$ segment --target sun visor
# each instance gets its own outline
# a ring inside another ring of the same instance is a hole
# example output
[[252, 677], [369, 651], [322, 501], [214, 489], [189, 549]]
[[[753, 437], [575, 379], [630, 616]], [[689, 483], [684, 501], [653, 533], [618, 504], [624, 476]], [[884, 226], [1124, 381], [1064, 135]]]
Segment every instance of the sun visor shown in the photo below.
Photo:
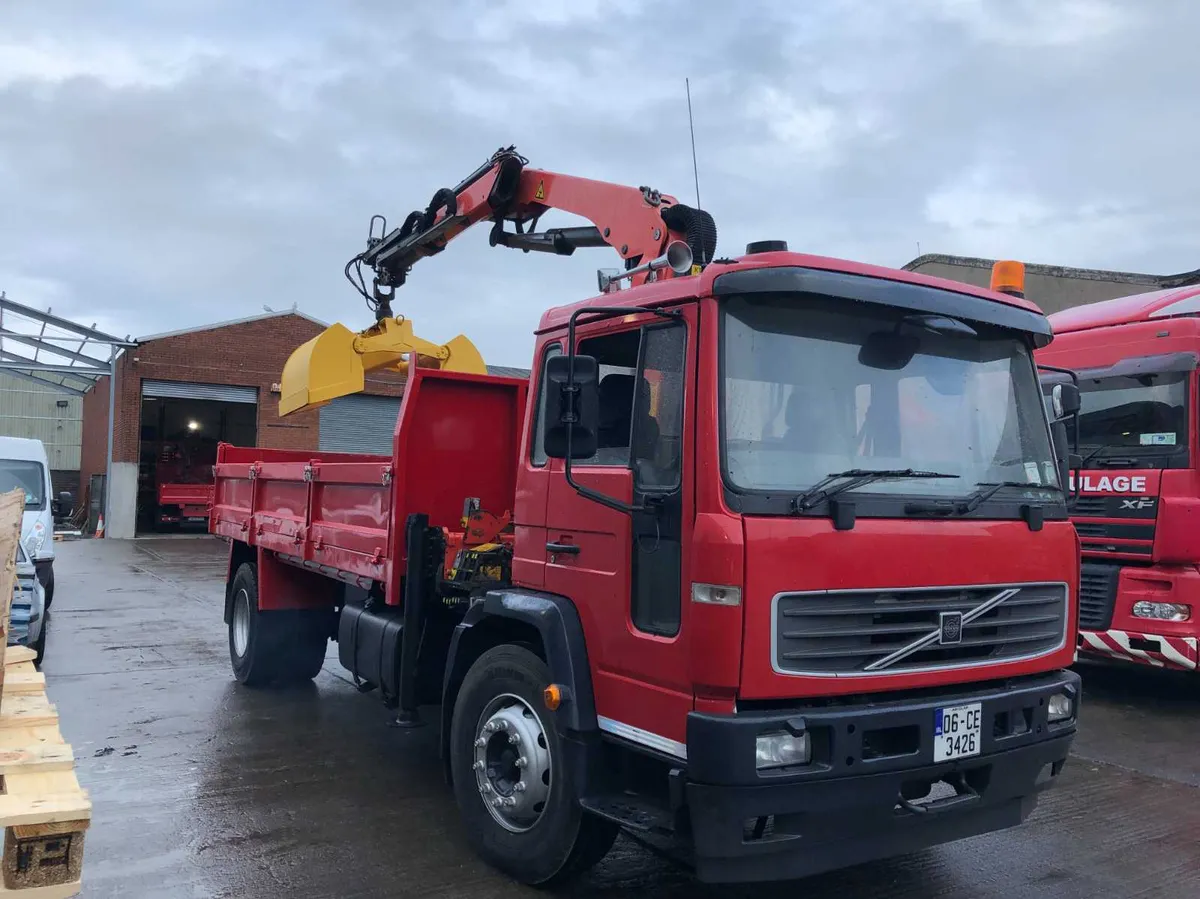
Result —
[[[1134, 377], [1157, 374], [1189, 372], [1200, 366], [1200, 355], [1192, 351], [1136, 357], [1122, 360], [1109, 367], [1075, 370], [1079, 380], [1121, 377]], [[1067, 382], [1071, 379], [1063, 373], [1042, 371], [1041, 378], [1043, 383]]]
[[987, 324], [1032, 334], [1036, 347], [1048, 345], [1052, 335], [1049, 321], [1038, 313], [999, 301], [924, 285], [827, 270], [790, 266], [747, 269], [721, 274], [714, 280], [713, 291], [714, 296], [760, 293], [805, 293], [901, 308], [915, 312], [947, 316], [970, 322]]

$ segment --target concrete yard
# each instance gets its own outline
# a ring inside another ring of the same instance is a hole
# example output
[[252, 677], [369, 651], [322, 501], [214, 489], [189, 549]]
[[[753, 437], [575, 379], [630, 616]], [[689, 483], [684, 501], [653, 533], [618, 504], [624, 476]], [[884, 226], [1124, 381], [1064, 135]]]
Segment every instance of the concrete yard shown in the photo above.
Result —
[[[230, 672], [221, 608], [225, 544], [199, 537], [129, 541], [85, 541], [60, 544], [46, 662], [49, 696], [60, 710], [62, 731], [76, 751], [79, 776], [94, 802], [94, 821], [85, 846], [84, 897], [245, 897], [249, 899], [331, 897], [466, 896], [479, 898], [540, 895], [508, 881], [478, 861], [463, 843], [453, 798], [442, 780], [433, 726], [416, 731], [392, 730], [377, 695], [359, 695], [332, 658], [313, 686], [285, 691], [252, 691], [236, 687]], [[604, 862], [566, 895], [584, 897], [820, 897], [1021, 899], [1200, 896], [1200, 676], [1188, 680], [1144, 672], [1086, 670], [1082, 730], [1064, 778], [1025, 827], [797, 883], [735, 887], [707, 887], [623, 838]]]

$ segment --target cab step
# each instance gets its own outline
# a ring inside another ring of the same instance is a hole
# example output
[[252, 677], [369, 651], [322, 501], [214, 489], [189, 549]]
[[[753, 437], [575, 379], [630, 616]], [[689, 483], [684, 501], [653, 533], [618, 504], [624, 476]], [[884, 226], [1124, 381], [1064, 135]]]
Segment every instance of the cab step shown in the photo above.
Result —
[[585, 810], [599, 817], [615, 823], [629, 830], [642, 834], [655, 834], [663, 836], [673, 836], [675, 832], [674, 820], [670, 811], [641, 797], [625, 794], [609, 794], [597, 796], [583, 797], [580, 801]]

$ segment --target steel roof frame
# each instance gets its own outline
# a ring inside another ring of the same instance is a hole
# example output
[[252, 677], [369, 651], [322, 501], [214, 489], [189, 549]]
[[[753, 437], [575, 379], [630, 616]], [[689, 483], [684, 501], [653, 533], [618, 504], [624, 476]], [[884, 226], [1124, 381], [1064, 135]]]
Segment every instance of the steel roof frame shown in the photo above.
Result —
[[[108, 423], [104, 515], [111, 519], [111, 484], [115, 422], [115, 388], [117, 376], [117, 359], [122, 350], [136, 346], [128, 337], [120, 338], [84, 325], [14, 301], [0, 290], [0, 370], [65, 393], [82, 397], [97, 385], [101, 377], [108, 376]], [[12, 329], [13, 323], [10, 317], [6, 323], [6, 314], [32, 322], [38, 329], [37, 334], [24, 334]], [[5, 341], [34, 348], [33, 359], [5, 348]], [[90, 344], [108, 347], [108, 360], [83, 353]], [[66, 336], [46, 333], [48, 327], [66, 333]], [[54, 361], [44, 362], [39, 358], [44, 352]], [[58, 341], [77, 345], [72, 348], [57, 345]]]

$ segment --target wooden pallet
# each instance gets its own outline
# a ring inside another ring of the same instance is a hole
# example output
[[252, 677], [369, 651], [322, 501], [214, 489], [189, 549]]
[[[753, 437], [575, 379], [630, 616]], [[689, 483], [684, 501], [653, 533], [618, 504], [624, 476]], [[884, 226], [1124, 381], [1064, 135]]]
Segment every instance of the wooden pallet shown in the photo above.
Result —
[[22, 491], [0, 494], [0, 558], [9, 560], [0, 572], [0, 650], [4, 658], [0, 670], [0, 825], [4, 834], [0, 868], [0, 897], [11, 896], [26, 899], [59, 899], [80, 893], [84, 838], [91, 819], [91, 802], [75, 776], [73, 751], [60, 734], [57, 711], [46, 695], [45, 677], [33, 667], [36, 653], [27, 647], [7, 646], [11, 601], [15, 584], [15, 555], [24, 503]]

